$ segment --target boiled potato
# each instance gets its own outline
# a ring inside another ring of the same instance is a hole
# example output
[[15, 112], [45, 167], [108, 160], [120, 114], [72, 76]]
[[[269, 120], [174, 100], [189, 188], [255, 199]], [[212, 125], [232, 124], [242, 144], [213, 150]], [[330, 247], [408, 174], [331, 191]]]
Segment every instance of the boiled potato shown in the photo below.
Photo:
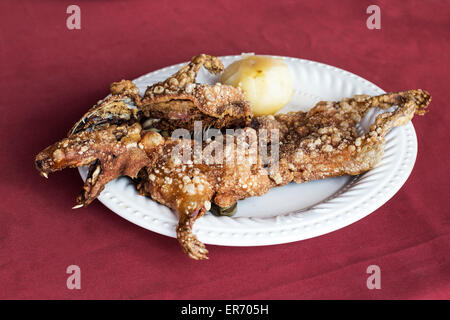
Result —
[[293, 87], [291, 75], [287, 65], [281, 58], [275, 58], [264, 56], [248, 56], [240, 60], [234, 62], [225, 69], [220, 79], [220, 83], [231, 85], [243, 89], [247, 100], [251, 102], [252, 106], [252, 111], [254, 115], [266, 115], [273, 114], [289, 102], [293, 94]]

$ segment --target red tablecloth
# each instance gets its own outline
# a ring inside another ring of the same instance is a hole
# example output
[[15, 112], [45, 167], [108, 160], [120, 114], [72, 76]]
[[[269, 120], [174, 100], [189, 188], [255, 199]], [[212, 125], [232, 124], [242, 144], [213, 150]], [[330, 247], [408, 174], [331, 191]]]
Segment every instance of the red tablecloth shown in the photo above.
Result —
[[[81, 1], [75, 1], [81, 7], [81, 30], [68, 30], [66, 25], [68, 1], [3, 0], [0, 4], [0, 107], [1, 156], [0, 211], [0, 298], [50, 298], [241, 299], [359, 299], [407, 299], [450, 298], [449, 115], [450, 1], [444, 1], [192, 1]], [[210, 261], [192, 261], [182, 253], [175, 240], [143, 229], [124, 220], [107, 209], [98, 200], [84, 210], [71, 210], [82, 183], [76, 170], [67, 170], [43, 180], [34, 169], [34, 157], [43, 148], [65, 135], [68, 129], [91, 105], [107, 94], [109, 83], [121, 79], [132, 79], [150, 71], [187, 60], [194, 55], [202, 52], [214, 55], [225, 55], [251, 52], [299, 57], [326, 63], [348, 70], [368, 79], [387, 91], [423, 88], [432, 93], [433, 99], [428, 115], [414, 118], [419, 144], [419, 152], [413, 173], [399, 192], [381, 208], [360, 221], [335, 232], [308, 240], [282, 245], [259, 247], [232, 247], [210, 246]], [[381, 9], [381, 30], [368, 30], [366, 7], [376, 3]], [[81, 290], [68, 290], [66, 269], [70, 264], [81, 267]], [[368, 290], [366, 268], [373, 264], [381, 267], [381, 290]]]

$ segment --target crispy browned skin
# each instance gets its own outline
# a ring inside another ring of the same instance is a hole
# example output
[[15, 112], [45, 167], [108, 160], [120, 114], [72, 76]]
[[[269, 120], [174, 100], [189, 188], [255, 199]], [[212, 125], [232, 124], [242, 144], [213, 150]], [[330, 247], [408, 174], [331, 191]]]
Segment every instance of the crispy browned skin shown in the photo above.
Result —
[[[280, 151], [279, 170], [272, 170], [269, 175], [279, 186], [295, 180], [297, 183], [347, 174], [356, 175], [371, 169], [379, 162], [383, 154], [385, 142], [385, 136], [393, 127], [405, 124], [416, 114], [422, 115], [431, 100], [430, 94], [421, 90], [413, 90], [398, 93], [391, 93], [374, 97], [360, 95], [350, 99], [344, 99], [339, 102], [320, 102], [308, 112], [293, 112], [272, 117], [256, 117], [253, 121], [254, 128], [278, 128], [280, 133]], [[365, 134], [359, 136], [355, 126], [370, 109], [378, 107], [385, 110], [394, 106], [398, 105], [395, 111], [383, 113], [377, 116], [375, 122]]]
[[[164, 138], [154, 131], [144, 132], [138, 123], [117, 125], [113, 124], [101, 125], [97, 123], [69, 136], [42, 151], [36, 158], [36, 168], [44, 175], [68, 167], [91, 166], [82, 193], [77, 200], [77, 207], [87, 205], [100, 194], [106, 183], [123, 174], [135, 178], [140, 170], [138, 191], [175, 210], [179, 215], [177, 237], [184, 252], [194, 259], [207, 259], [207, 249], [192, 233], [193, 222], [209, 210], [212, 202], [222, 207], [226, 207], [241, 199], [266, 193], [270, 188], [294, 181], [298, 183], [311, 180], [347, 174], [356, 175], [373, 168], [382, 157], [387, 132], [395, 126], [406, 124], [415, 114], [423, 114], [431, 99], [428, 93], [419, 90], [387, 94], [376, 97], [360, 96], [338, 102], [320, 102], [308, 112], [299, 112], [253, 118], [252, 127], [237, 133], [233, 143], [223, 148], [222, 163], [184, 161], [173, 153], [175, 148], [193, 147], [193, 140]], [[238, 153], [240, 135], [254, 135], [263, 129], [278, 129], [280, 141], [278, 170], [270, 161], [266, 169], [259, 154], [253, 154], [255, 139], [243, 153]], [[355, 126], [369, 109], [376, 107], [387, 109], [398, 104], [396, 110], [380, 114], [366, 134], [358, 135]], [[209, 148], [213, 150], [218, 141], [207, 141], [202, 144], [203, 153]]]
[[[193, 141], [185, 139], [175, 140], [168, 138], [160, 145], [158, 150], [153, 149], [149, 155], [151, 162], [146, 168], [146, 172], [141, 172], [138, 188], [141, 194], [146, 195], [176, 211], [179, 216], [179, 223], [177, 229], [177, 237], [184, 252], [194, 259], [206, 259], [207, 249], [192, 233], [192, 227], [194, 222], [211, 208], [211, 201], [220, 206], [226, 206], [244, 198], [261, 195], [267, 192], [272, 185], [269, 176], [257, 154], [252, 154], [250, 150], [258, 150], [255, 129], [247, 128], [232, 137], [234, 143], [222, 149], [221, 154], [217, 155], [217, 159], [225, 159], [219, 163], [214, 163], [212, 158], [205, 157], [201, 162], [196, 163], [189, 157], [187, 161], [183, 161], [182, 154], [176, 150], [194, 150]], [[237, 145], [240, 138], [254, 134], [253, 144], [246, 149], [238, 150]], [[204, 155], [209, 154], [208, 150], [213, 150], [221, 142], [210, 141], [204, 143], [202, 147]]]
[[192, 130], [194, 121], [202, 121], [204, 127], [226, 128], [235, 127], [244, 127], [248, 125], [251, 117], [251, 107], [245, 99], [242, 90], [226, 85], [217, 84], [213, 85], [196, 84], [195, 80], [199, 69], [203, 66], [214, 75], [224, 70], [220, 59], [205, 54], [201, 54], [192, 58], [191, 62], [182, 68], [175, 74], [164, 81], [155, 84], [147, 88], [142, 103], [142, 111], [146, 117], [160, 120], [152, 125], [158, 129], [171, 131], [180, 128]]
[[[405, 124], [416, 114], [423, 114], [430, 101], [430, 96], [422, 90], [412, 90], [407, 92], [386, 94], [378, 97], [358, 96], [352, 99], [345, 99], [340, 102], [320, 102], [307, 113], [299, 112], [255, 118], [252, 124], [257, 130], [268, 129], [278, 129], [280, 139], [278, 168], [269, 162], [266, 170], [259, 154], [250, 156], [251, 144], [240, 157], [236, 152], [237, 144], [236, 139], [231, 149], [224, 148], [225, 159], [235, 159], [218, 164], [195, 163], [191, 160], [183, 161], [172, 152], [176, 148], [192, 148], [193, 142], [189, 140], [173, 140], [167, 137], [149, 157], [153, 160], [140, 177], [138, 187], [140, 193], [170, 207], [179, 214], [179, 223], [177, 229], [177, 237], [184, 252], [194, 259], [207, 259], [207, 249], [191, 232], [194, 221], [209, 210], [212, 202], [222, 207], [226, 207], [241, 199], [265, 194], [270, 188], [287, 184], [292, 181], [299, 183], [307, 181], [346, 174], [355, 175], [362, 173], [374, 167], [382, 157], [387, 132], [394, 127]], [[355, 126], [369, 109], [376, 107], [387, 109], [398, 104], [397, 110], [379, 115], [367, 134], [358, 135]], [[257, 134], [253, 128], [245, 128], [244, 134]], [[203, 146], [203, 151], [214, 142], [207, 142]]]

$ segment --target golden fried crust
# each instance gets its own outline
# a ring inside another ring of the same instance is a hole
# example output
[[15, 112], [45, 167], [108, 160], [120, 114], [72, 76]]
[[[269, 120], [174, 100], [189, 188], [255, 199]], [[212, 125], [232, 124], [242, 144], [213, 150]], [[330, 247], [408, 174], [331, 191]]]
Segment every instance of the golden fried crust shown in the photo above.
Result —
[[[84, 124], [66, 138], [48, 147], [37, 155], [35, 162], [37, 170], [46, 178], [49, 173], [69, 167], [89, 166], [89, 172], [82, 193], [77, 199], [78, 207], [87, 205], [100, 194], [106, 183], [122, 175], [138, 178], [138, 191], [171, 208], [179, 214], [177, 237], [184, 252], [194, 259], [207, 259], [207, 250], [192, 232], [194, 222], [210, 209], [212, 202], [222, 207], [227, 207], [241, 199], [264, 194], [272, 187], [284, 185], [292, 181], [302, 182], [347, 174], [356, 175], [373, 168], [382, 157], [386, 135], [393, 127], [405, 124], [416, 114], [424, 114], [431, 98], [424, 90], [413, 90], [404, 92], [387, 94], [375, 97], [359, 96], [337, 102], [320, 102], [308, 112], [295, 112], [273, 116], [256, 117], [251, 120], [252, 127], [237, 131], [230, 141], [226, 134], [223, 140], [208, 140], [201, 145], [203, 159], [199, 162], [191, 158], [186, 161], [181, 150], [195, 150], [194, 140], [164, 138], [154, 131], [143, 131], [140, 123], [115, 125], [107, 116], [104, 128], [97, 117], [84, 116]], [[269, 158], [266, 169], [259, 153], [254, 151], [257, 144], [256, 133], [261, 133], [263, 129], [268, 130], [268, 143], [275, 139], [270, 130], [274, 129], [279, 137], [279, 162]], [[377, 107], [388, 111], [379, 115], [367, 133], [359, 134], [355, 126], [369, 110]], [[133, 94], [133, 87], [126, 81], [112, 86], [113, 93]], [[116, 116], [122, 112], [109, 106], [104, 108]], [[242, 141], [246, 141], [247, 146], [241, 150]], [[181, 108], [190, 108], [189, 104], [177, 106]], [[222, 150], [215, 147], [226, 142]], [[207, 160], [214, 154], [216, 162]]]
[[131, 97], [134, 99], [140, 98], [139, 94], [139, 90], [133, 82], [129, 80], [122, 80], [118, 82], [113, 82], [110, 86], [110, 90], [112, 95], [126, 95]]
[[150, 161], [146, 171], [140, 173], [138, 187], [139, 192], [175, 210], [179, 216], [179, 223], [177, 229], [177, 237], [184, 251], [191, 257], [195, 259], [205, 259], [207, 251], [204, 246], [192, 233], [193, 222], [210, 209], [212, 201], [222, 207], [228, 206], [241, 199], [266, 193], [273, 184], [257, 154], [251, 154], [251, 150], [256, 150], [257, 139], [252, 140], [253, 144], [240, 151], [237, 146], [238, 139], [245, 134], [257, 136], [253, 129], [247, 128], [233, 137], [234, 143], [222, 149], [222, 153], [216, 159], [225, 159], [220, 163], [208, 163], [207, 152], [214, 150], [219, 142], [215, 141], [205, 142], [202, 148], [205, 157], [202, 162], [197, 164], [189, 157], [184, 159], [181, 150], [194, 150], [194, 144], [192, 140], [174, 140], [167, 138], [163, 146], [149, 154]]
[[[194, 259], [205, 259], [207, 252], [204, 246], [192, 233], [193, 222], [209, 210], [212, 202], [222, 207], [226, 207], [241, 199], [265, 194], [270, 188], [283, 185], [293, 181], [297, 183], [347, 174], [356, 175], [373, 168], [382, 157], [385, 142], [384, 137], [391, 128], [405, 123], [413, 117], [414, 113], [423, 114], [430, 101], [429, 94], [420, 90], [388, 94], [376, 97], [358, 96], [338, 102], [320, 102], [308, 112], [299, 112], [254, 118], [252, 124], [258, 131], [276, 129], [280, 138], [278, 167], [272, 162], [265, 168], [259, 154], [251, 154], [257, 140], [252, 138], [242, 154], [237, 153], [239, 135], [257, 136], [255, 129], [247, 128], [236, 134], [234, 143], [224, 146], [222, 155], [223, 163], [197, 164], [173, 155], [174, 149], [183, 150], [193, 150], [193, 140], [173, 140], [168, 138], [148, 155], [151, 160], [146, 171], [141, 174], [138, 189], [142, 195], [147, 195], [176, 211], [179, 215], [179, 223], [177, 229], [177, 237], [184, 252]], [[388, 109], [396, 105], [397, 109], [379, 115], [367, 133], [359, 135], [355, 126], [370, 109], [377, 107]], [[202, 147], [203, 152], [219, 141], [204, 143]]]
[[196, 84], [195, 79], [198, 71], [202, 65], [212, 73], [217, 73], [223, 70], [223, 66], [218, 58], [205, 55], [201, 55], [193, 58], [190, 64], [182, 68], [174, 75], [163, 82], [157, 83], [147, 88], [142, 104], [142, 111], [146, 117], [164, 120], [157, 125], [164, 125], [166, 129], [186, 128], [193, 131], [193, 121], [202, 121], [208, 125], [217, 128], [234, 127], [238, 126], [243, 127], [248, 126], [251, 115], [251, 105], [246, 101], [242, 90], [231, 86], [218, 84], [212, 85]]
[[[280, 151], [279, 170], [269, 172], [270, 176], [279, 186], [294, 181], [298, 183], [302, 182], [347, 174], [355, 175], [368, 171], [380, 161], [383, 154], [385, 142], [385, 136], [393, 127], [405, 124], [416, 114], [423, 115], [431, 99], [429, 94], [421, 90], [412, 90], [407, 92], [391, 93], [375, 97], [363, 96], [356, 96], [352, 99], [344, 99], [339, 102], [320, 102], [307, 113], [299, 112], [278, 115], [271, 119], [264, 117], [258, 117], [253, 121], [259, 129], [276, 127], [280, 129]], [[386, 110], [397, 105], [394, 111], [383, 113], [377, 116], [376, 120], [367, 133], [359, 135], [356, 129], [356, 125], [369, 110], [376, 107]]]
[[41, 174], [46, 177], [50, 173], [67, 168], [80, 167], [86, 165], [91, 165], [82, 193], [77, 199], [78, 206], [83, 206], [88, 204], [94, 200], [100, 193], [103, 189], [106, 183], [122, 175], [126, 175], [131, 177], [135, 177], [141, 168], [148, 164], [149, 159], [146, 154], [138, 145], [141, 138], [141, 126], [137, 123], [130, 126], [126, 125], [117, 126], [112, 125], [105, 129], [90, 132], [84, 131], [70, 136], [48, 147], [37, 155], [35, 161], [36, 167]]
[[219, 83], [214, 85], [194, 84], [190, 87], [186, 88], [182, 88], [164, 94], [148, 96], [144, 97], [142, 110], [148, 117], [152, 117], [152, 113], [158, 111], [173, 111], [179, 109], [177, 106], [173, 107], [169, 104], [176, 102], [186, 102], [185, 109], [192, 112], [192, 109], [197, 108], [202, 114], [216, 118], [221, 118], [225, 116], [244, 116], [249, 117], [251, 110], [249, 103], [245, 99], [243, 92], [237, 88], [227, 85], [222, 85]]
[[192, 140], [182, 140], [176, 141], [168, 138], [163, 145], [149, 154], [150, 162], [145, 171], [140, 173], [138, 187], [140, 194], [149, 196], [153, 199], [169, 207], [178, 213], [179, 217], [179, 223], [177, 229], [177, 238], [184, 252], [194, 259], [207, 259], [207, 251], [205, 247], [192, 233], [193, 222], [209, 210], [211, 205], [210, 201], [214, 193], [214, 182], [217, 181], [217, 172], [215, 167], [210, 167], [203, 164], [193, 166], [191, 160], [190, 165], [183, 164], [181, 159], [177, 156], [171, 157], [175, 148], [192, 148]]
[[245, 127], [249, 125], [251, 117], [251, 109], [250, 104], [246, 101], [242, 91], [230, 86], [216, 84], [215, 86], [205, 85], [194, 85], [191, 92], [187, 94], [186, 89], [181, 89], [171, 94], [160, 95], [144, 98], [142, 107], [142, 111], [146, 117], [162, 120], [154, 125], [158, 129], [171, 131], [180, 128], [184, 128], [192, 131], [194, 127], [194, 121], [202, 121], [202, 127], [227, 128]]
[[210, 73], [217, 74], [223, 71], [224, 68], [222, 62], [216, 57], [202, 54], [192, 58], [191, 62], [187, 65], [183, 67], [177, 72], [172, 76], [162, 82], [159, 82], [147, 88], [145, 93], [145, 97], [149, 97], [154, 95], [169, 94], [172, 92], [185, 87], [189, 84], [194, 84], [199, 70], [203, 65]]

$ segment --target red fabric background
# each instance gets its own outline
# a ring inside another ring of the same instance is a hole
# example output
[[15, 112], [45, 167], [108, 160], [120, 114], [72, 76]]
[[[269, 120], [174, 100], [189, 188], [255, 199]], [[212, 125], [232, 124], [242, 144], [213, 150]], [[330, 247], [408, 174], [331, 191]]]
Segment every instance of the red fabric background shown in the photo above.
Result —
[[[72, 1], [3, 0], [0, 4], [0, 103], [2, 110], [0, 121], [0, 171], [0, 297], [36, 299], [60, 298], [193, 299], [382, 299], [450, 299], [449, 140], [449, 93], [448, 82], [450, 43], [450, 1], [359, 1], [146, 1], [142, 0], [76, 1], [82, 12], [82, 29], [71, 31], [66, 28], [66, 8]], [[109, 83], [123, 78], [132, 79], [155, 69], [184, 61], [201, 52], [219, 56], [251, 52], [299, 57], [326, 63], [348, 70], [368, 79], [388, 91], [423, 88], [433, 95], [431, 110], [425, 117], [414, 118], [419, 144], [419, 152], [414, 171], [400, 191], [386, 204], [364, 219], [340, 230], [314, 239], [282, 245], [245, 248], [210, 246], [210, 261], [199, 262], [188, 259], [180, 250], [175, 240], [137, 227], [111, 212], [97, 201], [85, 210], [70, 210], [82, 184], [76, 170], [68, 170], [51, 176], [49, 180], [42, 179], [34, 169], [33, 158], [43, 148], [64, 136], [73, 123], [94, 103], [107, 94]], [[80, 265], [82, 274], [82, 290], [66, 289], [66, 267], [72, 264]], [[371, 3], [381, 6], [381, 30], [368, 30], [366, 9]], [[371, 263], [381, 267], [381, 290], [368, 290], [366, 269]]]

